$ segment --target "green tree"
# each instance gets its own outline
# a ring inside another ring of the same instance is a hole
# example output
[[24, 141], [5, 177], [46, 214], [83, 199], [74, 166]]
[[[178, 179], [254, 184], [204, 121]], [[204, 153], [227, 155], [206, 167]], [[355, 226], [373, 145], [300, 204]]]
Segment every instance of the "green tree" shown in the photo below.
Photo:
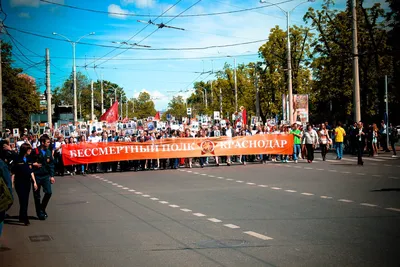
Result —
[[155, 105], [149, 93], [145, 92], [141, 92], [138, 97], [139, 98], [134, 99], [134, 110], [133, 117], [137, 117], [139, 119], [143, 119], [145, 118], [154, 116], [156, 114]]
[[19, 68], [14, 68], [11, 66], [12, 62], [12, 47], [9, 43], [3, 42], [1, 47], [2, 65], [2, 69], [3, 103], [4, 112], [3, 117], [6, 128], [30, 128], [30, 114], [37, 113], [40, 111], [39, 96], [34, 79], [28, 75], [21, 73], [24, 71]]
[[182, 96], [178, 95], [179, 96], [174, 96], [168, 104], [168, 108], [166, 112], [163, 114], [162, 119], [162, 120], [166, 120], [166, 114], [170, 114], [176, 118], [176, 119], [181, 120], [182, 117], [186, 117], [187, 115], [186, 104]]

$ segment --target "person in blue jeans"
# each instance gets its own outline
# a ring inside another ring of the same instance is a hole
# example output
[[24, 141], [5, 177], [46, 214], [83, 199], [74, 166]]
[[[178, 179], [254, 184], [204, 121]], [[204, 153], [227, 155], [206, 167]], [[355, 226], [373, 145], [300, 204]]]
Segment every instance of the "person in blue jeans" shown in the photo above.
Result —
[[298, 161], [298, 157], [301, 150], [301, 140], [302, 134], [301, 130], [298, 129], [298, 126], [295, 122], [293, 125], [292, 131], [291, 129], [290, 134], [293, 134], [294, 138], [294, 144], [293, 159], [296, 164]]

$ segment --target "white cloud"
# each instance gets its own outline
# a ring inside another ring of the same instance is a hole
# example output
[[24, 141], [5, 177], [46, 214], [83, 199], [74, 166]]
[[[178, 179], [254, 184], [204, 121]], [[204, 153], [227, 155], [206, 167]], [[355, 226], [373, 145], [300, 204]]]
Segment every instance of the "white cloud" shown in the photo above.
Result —
[[[119, 5], [112, 4], [108, 6], [108, 12], [113, 13], [129, 13], [129, 11], [121, 8]], [[127, 16], [125, 15], [109, 14], [109, 17], [111, 17], [119, 19], [126, 19]]]
[[124, 5], [128, 5], [133, 4], [138, 8], [149, 8], [154, 6], [155, 2], [155, 0], [121, 0], [121, 4]]
[[30, 14], [27, 12], [20, 12], [18, 15], [18, 17], [23, 18], [29, 19], [30, 18]]

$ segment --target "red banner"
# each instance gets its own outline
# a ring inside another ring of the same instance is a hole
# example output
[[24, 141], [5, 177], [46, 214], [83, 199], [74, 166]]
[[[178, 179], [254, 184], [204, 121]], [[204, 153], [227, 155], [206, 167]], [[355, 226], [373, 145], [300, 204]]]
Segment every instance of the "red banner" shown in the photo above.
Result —
[[118, 101], [115, 101], [113, 105], [100, 117], [100, 121], [107, 121], [108, 123], [112, 123], [118, 121]]
[[113, 142], [105, 143], [101, 142], [97, 143], [84, 143], [63, 145], [62, 150], [63, 161], [65, 165], [94, 163], [149, 159], [172, 158], [191, 158], [213, 156], [240, 155], [261, 154], [279, 154], [288, 155], [293, 154], [293, 135], [283, 134], [268, 134], [264, 135], [242, 136], [231, 138], [227, 137], [205, 138], [172, 138], [143, 142]]

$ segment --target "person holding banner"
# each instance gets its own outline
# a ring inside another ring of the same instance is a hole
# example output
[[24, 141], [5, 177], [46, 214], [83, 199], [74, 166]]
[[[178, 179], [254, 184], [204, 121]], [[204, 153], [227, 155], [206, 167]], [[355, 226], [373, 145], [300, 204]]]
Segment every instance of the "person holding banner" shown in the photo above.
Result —
[[[227, 125], [227, 128], [225, 134], [228, 138], [233, 138], [235, 136], [235, 132], [232, 127], [232, 126], [229, 122], [225, 125]], [[230, 166], [231, 164], [231, 157], [232, 156], [228, 155], [226, 157], [227, 166]]]
[[293, 124], [293, 128], [290, 132], [290, 134], [293, 134], [294, 138], [294, 146], [293, 159], [295, 163], [298, 163], [298, 159], [301, 149], [301, 142], [302, 134], [301, 130], [298, 129], [298, 127], [297, 123], [295, 123]]

